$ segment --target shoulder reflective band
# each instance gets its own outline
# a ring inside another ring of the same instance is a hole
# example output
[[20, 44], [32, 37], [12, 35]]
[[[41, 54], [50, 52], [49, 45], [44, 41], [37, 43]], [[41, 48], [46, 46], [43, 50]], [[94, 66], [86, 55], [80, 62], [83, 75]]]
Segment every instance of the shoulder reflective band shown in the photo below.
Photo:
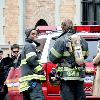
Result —
[[23, 59], [22, 61], [21, 59], [21, 65], [19, 66], [23, 66], [22, 65], [27, 63], [26, 60], [27, 59]]
[[70, 56], [70, 53], [67, 51], [66, 50], [63, 54], [63, 56]]
[[51, 50], [51, 52], [56, 58], [60, 58], [62, 55], [53, 48], [51, 48], [50, 52]]
[[26, 55], [26, 60], [31, 57], [34, 56], [36, 56], [36, 53], [35, 52], [31, 52], [27, 54]]

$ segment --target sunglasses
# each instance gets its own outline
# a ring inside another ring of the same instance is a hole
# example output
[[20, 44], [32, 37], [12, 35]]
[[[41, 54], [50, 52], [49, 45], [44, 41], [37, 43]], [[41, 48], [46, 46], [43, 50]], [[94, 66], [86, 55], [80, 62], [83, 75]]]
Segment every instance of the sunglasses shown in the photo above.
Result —
[[20, 51], [13, 51], [13, 53], [18, 53]]

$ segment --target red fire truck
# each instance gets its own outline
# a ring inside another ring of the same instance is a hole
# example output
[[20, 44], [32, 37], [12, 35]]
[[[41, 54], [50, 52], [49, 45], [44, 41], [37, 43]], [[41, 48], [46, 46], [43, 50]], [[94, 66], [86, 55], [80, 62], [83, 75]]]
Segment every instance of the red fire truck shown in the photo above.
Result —
[[[40, 59], [44, 69], [46, 73], [46, 80], [43, 84], [43, 88], [42, 86], [45, 96], [46, 100], [61, 100], [60, 93], [60, 91], [59, 86], [54, 86], [50, 83], [49, 79], [49, 75], [52, 69], [56, 67], [56, 65], [51, 63], [48, 58], [48, 54], [50, 49], [53, 45], [55, 43], [55, 39], [54, 41], [53, 38], [58, 36], [62, 33], [61, 30], [57, 30], [57, 27], [51, 26], [39, 26], [38, 29], [39, 30], [41, 34], [38, 38], [37, 41], [39, 41], [41, 44], [41, 46], [37, 49], [41, 51], [41, 59]], [[77, 29], [77, 35], [78, 33], [81, 37], [85, 38], [87, 42], [88, 42], [90, 55], [89, 56], [85, 62], [86, 66], [86, 73], [84, 87], [85, 87], [84, 89], [87, 96], [87, 100], [100, 100], [100, 97], [96, 97], [92, 95], [93, 90], [93, 86], [96, 72], [96, 67], [93, 65], [92, 60], [93, 58], [96, 54], [96, 48], [98, 40], [98, 38], [100, 35], [100, 26], [75, 26], [76, 31]], [[8, 89], [8, 93], [7, 98], [8, 96], [9, 100], [22, 100], [23, 98], [22, 94], [20, 94], [18, 89], [19, 83], [19, 79], [18, 81], [20, 74], [20, 68], [16, 68], [11, 67], [11, 71], [10, 69], [7, 79], [5, 83], [7, 85]]]

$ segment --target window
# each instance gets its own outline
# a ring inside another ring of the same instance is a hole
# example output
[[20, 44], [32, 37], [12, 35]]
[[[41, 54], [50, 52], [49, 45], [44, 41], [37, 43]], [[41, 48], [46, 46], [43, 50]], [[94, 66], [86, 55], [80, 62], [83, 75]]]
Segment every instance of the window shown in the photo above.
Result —
[[92, 61], [94, 57], [95, 55], [96, 57], [97, 51], [97, 46], [98, 40], [86, 40], [88, 44], [89, 54], [88, 59], [87, 57], [86, 61]]
[[82, 23], [81, 21], [82, 25], [100, 25], [100, 0], [82, 0]]

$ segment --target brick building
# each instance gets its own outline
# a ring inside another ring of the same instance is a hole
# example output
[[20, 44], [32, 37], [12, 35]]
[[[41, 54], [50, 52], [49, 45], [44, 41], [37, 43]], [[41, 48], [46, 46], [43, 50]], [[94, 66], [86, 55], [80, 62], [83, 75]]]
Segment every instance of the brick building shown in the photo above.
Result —
[[[73, 20], [74, 24], [78, 25], [85, 24], [100, 24], [100, 10], [97, 9], [100, 9], [100, 0], [0, 0], [0, 38], [1, 42], [0, 44], [1, 46], [5, 45], [4, 46], [8, 45], [8, 42], [9, 40], [11, 44], [16, 43], [20, 44], [20, 45], [24, 44], [24, 32], [25, 28], [29, 27], [33, 27], [33, 28], [39, 25], [52, 25], [59, 26], [62, 20], [66, 18], [69, 18]], [[93, 6], [94, 8], [91, 7]]]

